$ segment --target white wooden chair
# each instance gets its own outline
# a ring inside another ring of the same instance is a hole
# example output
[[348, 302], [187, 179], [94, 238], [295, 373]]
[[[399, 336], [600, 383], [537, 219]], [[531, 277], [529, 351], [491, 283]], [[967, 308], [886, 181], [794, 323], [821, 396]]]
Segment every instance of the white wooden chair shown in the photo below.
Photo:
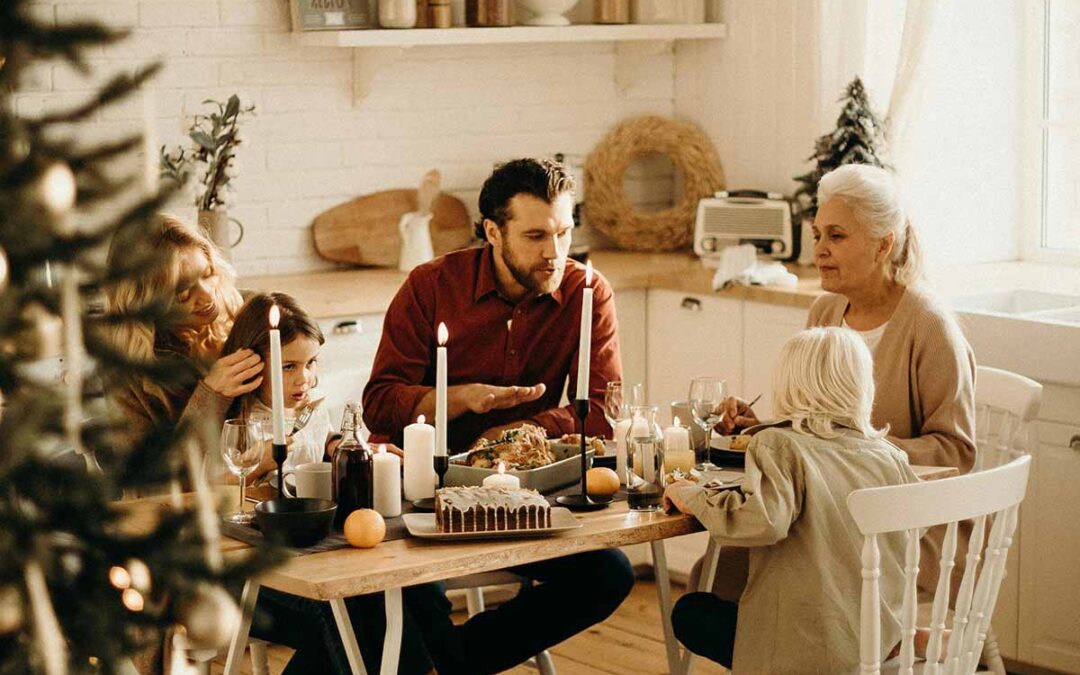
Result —
[[1037, 417], [1041, 405], [1043, 386], [1032, 379], [1001, 369], [979, 366], [976, 373], [975, 393], [976, 413], [976, 442], [978, 451], [976, 459], [976, 470], [1002, 465], [1020, 454], [1030, 453], [1035, 445], [1032, 423]]
[[[856, 490], [849, 495], [846, 502], [863, 536], [860, 653], [860, 673], [867, 675], [898, 667], [904, 675], [915, 672], [914, 640], [916, 632], [917, 593], [916, 584], [919, 560], [919, 539], [922, 530], [935, 525], [947, 525], [940, 564], [941, 573], [935, 592], [926, 660], [919, 669], [921, 673], [957, 675], [975, 672], [990, 623], [1017, 520], [1019, 504], [1025, 496], [1031, 458], [1023, 455], [1002, 466], [932, 482]], [[902, 639], [899, 658], [881, 664], [880, 559], [876, 535], [903, 531], [906, 535], [903, 602], [901, 611]], [[975, 519], [946, 649], [943, 646], [950, 595], [951, 574], [957, 539], [958, 521]], [[988, 521], [992, 523], [985, 547], [984, 540]], [[985, 548], [985, 561], [978, 565]]]

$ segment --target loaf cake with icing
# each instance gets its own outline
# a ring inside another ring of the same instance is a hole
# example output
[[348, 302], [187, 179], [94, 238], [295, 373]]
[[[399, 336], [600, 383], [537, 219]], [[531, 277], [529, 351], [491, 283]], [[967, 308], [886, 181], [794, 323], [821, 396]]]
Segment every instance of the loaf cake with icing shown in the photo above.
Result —
[[436, 523], [439, 533], [449, 533], [542, 529], [551, 527], [551, 509], [546, 499], [534, 490], [506, 487], [471, 486], [442, 488], [436, 491], [435, 500]]

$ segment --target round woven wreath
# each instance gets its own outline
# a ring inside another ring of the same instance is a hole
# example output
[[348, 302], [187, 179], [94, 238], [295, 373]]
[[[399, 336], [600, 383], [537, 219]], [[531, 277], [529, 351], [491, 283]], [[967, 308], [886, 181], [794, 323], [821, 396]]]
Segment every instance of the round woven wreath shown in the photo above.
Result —
[[[725, 178], [717, 153], [711, 141], [695, 125], [654, 116], [645, 116], [623, 121], [604, 137], [586, 160], [586, 210], [588, 221], [609, 237], [619, 248], [642, 251], [669, 251], [687, 247], [691, 242], [698, 201], [724, 188]], [[647, 213], [638, 211], [623, 193], [623, 176], [636, 158], [649, 153], [659, 153], [669, 156], [684, 178], [683, 201], [665, 210]]]

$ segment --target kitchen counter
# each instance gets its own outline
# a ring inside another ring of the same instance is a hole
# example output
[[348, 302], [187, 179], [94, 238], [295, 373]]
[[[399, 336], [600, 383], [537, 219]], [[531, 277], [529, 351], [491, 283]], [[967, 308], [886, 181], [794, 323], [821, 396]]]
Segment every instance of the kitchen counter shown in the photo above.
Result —
[[[680, 253], [639, 253], [616, 251], [593, 251], [590, 256], [595, 268], [603, 273], [616, 291], [631, 289], [663, 289], [695, 294], [706, 294], [799, 308], [809, 308], [815, 298], [822, 293], [816, 269], [790, 265], [788, 269], [800, 278], [794, 288], [754, 286], [736, 286], [714, 293], [711, 284], [714, 270], [703, 265], [697, 257]], [[239, 285], [245, 289], [286, 292], [294, 297], [316, 319], [385, 312], [395, 294], [406, 277], [406, 273], [395, 270], [369, 268], [339, 270], [286, 275], [247, 276], [241, 279]]]

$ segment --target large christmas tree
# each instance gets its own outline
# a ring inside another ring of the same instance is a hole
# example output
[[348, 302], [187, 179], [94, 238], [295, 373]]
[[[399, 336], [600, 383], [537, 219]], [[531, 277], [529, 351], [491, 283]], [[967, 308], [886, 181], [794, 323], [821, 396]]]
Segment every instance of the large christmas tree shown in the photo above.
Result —
[[[220, 553], [217, 514], [203, 466], [205, 452], [216, 450], [204, 435], [164, 426], [131, 443], [103, 414], [94, 415], [95, 383], [138, 373], [161, 383], [196, 376], [177, 363], [137, 362], [104, 340], [105, 329], [124, 321], [165, 319], [162, 307], [147, 307], [138, 317], [105, 314], [100, 299], [107, 286], [161, 262], [147, 242], [153, 215], [169, 195], [138, 193], [139, 176], [124, 170], [142, 143], [138, 135], [103, 143], [80, 142], [79, 125], [100, 110], [129, 96], [155, 73], [157, 65], [114, 77], [82, 105], [31, 117], [15, 114], [14, 98], [27, 67], [36, 62], [62, 63], [86, 73], [84, 52], [123, 39], [123, 34], [90, 22], [56, 26], [38, 22], [28, 0], [1, 0], [0, 7], [0, 385], [5, 401], [0, 425], [0, 673], [120, 672], [131, 656], [159, 644], [165, 628], [179, 625], [193, 642], [220, 642], [237, 610], [224, 590], [268, 563], [263, 550], [240, 566], [225, 563]], [[194, 487], [198, 498], [167, 507], [140, 527], [131, 527], [129, 507], [116, 499], [122, 494], [156, 492], [181, 484]], [[102, 265], [109, 241], [118, 235], [126, 242], [122, 270]], [[50, 336], [58, 338], [64, 370], [62, 379], [49, 371]]]
[[795, 195], [802, 219], [813, 219], [818, 209], [817, 192], [820, 179], [827, 173], [845, 164], [866, 164], [882, 167], [887, 167], [884, 155], [885, 140], [882, 120], [872, 110], [868, 97], [861, 79], [857, 77], [848, 85], [841, 100], [843, 107], [837, 121], [835, 130], [816, 139], [814, 154], [807, 159], [816, 163], [811, 172], [795, 177], [800, 186]]

